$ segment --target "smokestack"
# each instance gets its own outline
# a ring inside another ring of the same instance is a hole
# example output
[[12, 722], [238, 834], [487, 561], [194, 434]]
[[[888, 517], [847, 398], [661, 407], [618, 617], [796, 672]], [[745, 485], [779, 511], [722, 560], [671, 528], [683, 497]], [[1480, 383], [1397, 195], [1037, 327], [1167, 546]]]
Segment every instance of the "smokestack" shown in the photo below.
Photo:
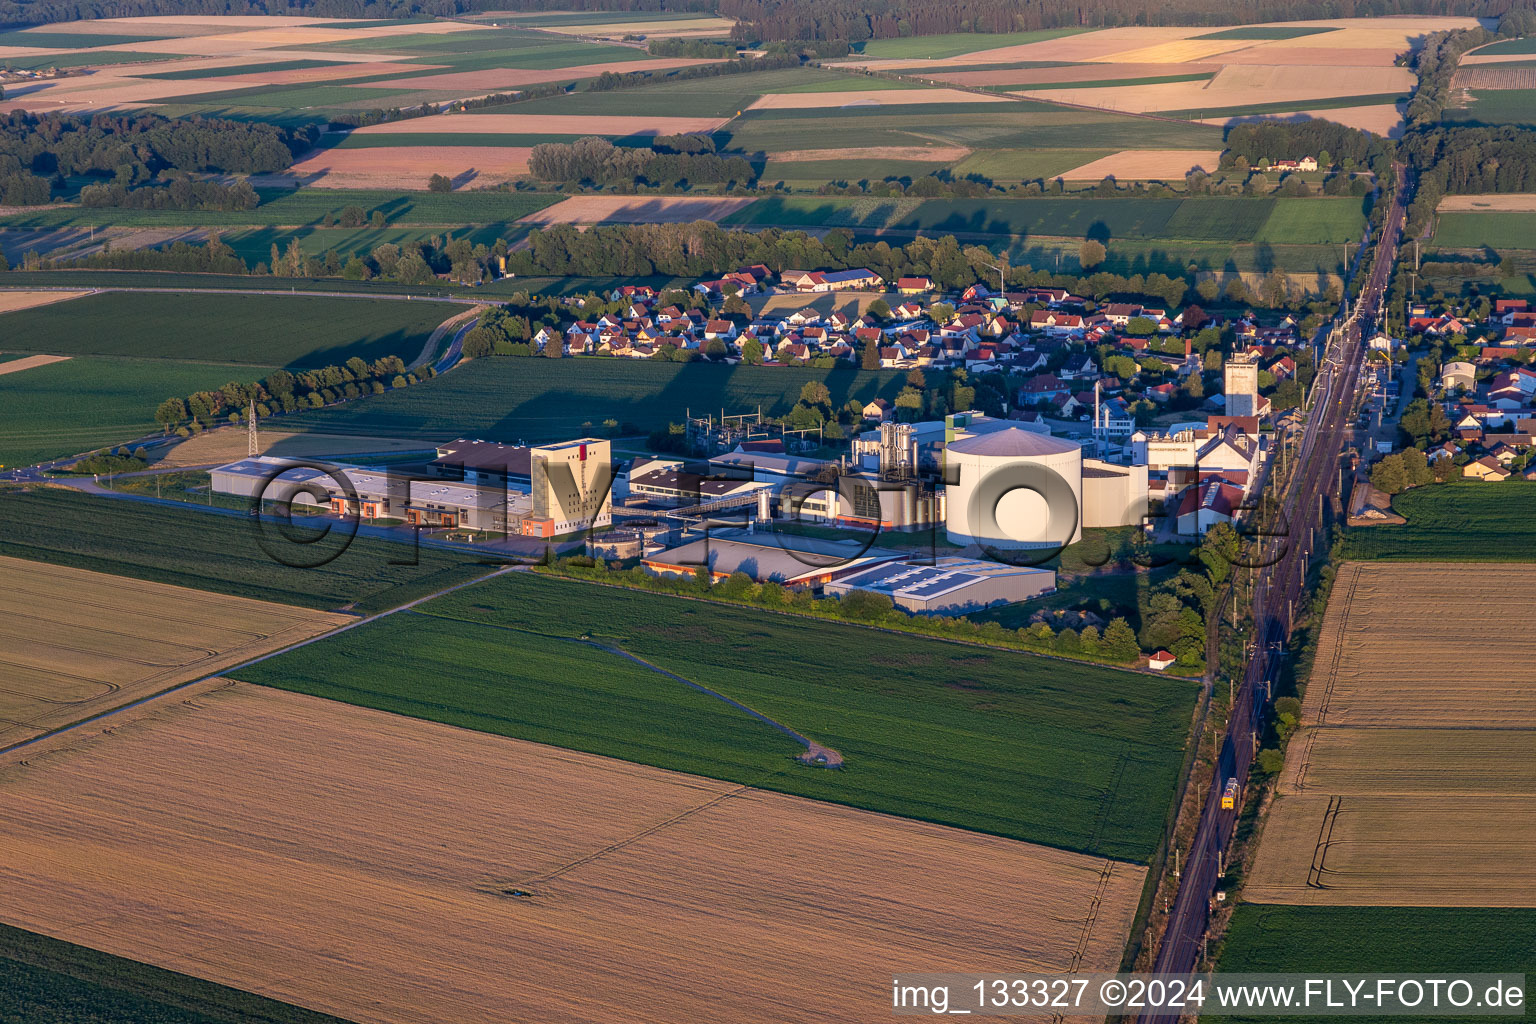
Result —
[[1192, 353], [1192, 339], [1186, 337], [1184, 343], [1184, 354], [1186, 361], [1189, 359]]

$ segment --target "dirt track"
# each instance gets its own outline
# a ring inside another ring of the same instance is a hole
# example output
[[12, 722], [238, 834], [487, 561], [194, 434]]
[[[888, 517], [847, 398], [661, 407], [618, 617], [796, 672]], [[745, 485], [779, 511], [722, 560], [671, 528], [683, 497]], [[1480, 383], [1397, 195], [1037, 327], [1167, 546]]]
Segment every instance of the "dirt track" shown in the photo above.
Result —
[[0, 920], [358, 1021], [625, 1022], [834, 1020], [886, 1021], [891, 969], [1104, 970], [1116, 965], [1145, 874], [1142, 868], [443, 726], [242, 684], [143, 706], [106, 733], [85, 731], [29, 751], [26, 765], [0, 769], [0, 844], [7, 852]]

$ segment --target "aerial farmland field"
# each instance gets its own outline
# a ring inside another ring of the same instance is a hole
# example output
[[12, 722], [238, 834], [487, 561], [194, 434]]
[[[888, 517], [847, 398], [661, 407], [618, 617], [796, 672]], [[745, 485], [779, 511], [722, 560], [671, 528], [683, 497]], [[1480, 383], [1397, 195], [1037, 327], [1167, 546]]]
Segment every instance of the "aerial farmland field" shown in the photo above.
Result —
[[[246, 516], [87, 495], [57, 487], [0, 490], [0, 556], [80, 569], [312, 609], [370, 614], [482, 575], [492, 569], [469, 555], [425, 546], [414, 552], [411, 546], [359, 536], [346, 546], [328, 539], [312, 544], [282, 544], [271, 525], [262, 535]], [[319, 549], [339, 553], [321, 566], [308, 568]]]
[[1490, 487], [1476, 481], [1458, 481], [1410, 490], [1393, 498], [1393, 509], [1408, 520], [1403, 524], [1349, 530], [1345, 535], [1344, 550], [1346, 558], [1409, 561], [1476, 562], [1524, 562], [1536, 559], [1536, 487], [1524, 481], [1510, 481]]
[[[1530, 973], [1532, 949], [1536, 949], [1536, 911], [1525, 909], [1430, 908], [1420, 907], [1312, 907], [1245, 904], [1236, 908], [1224, 947], [1220, 952], [1216, 968], [1223, 972], [1387, 972], [1424, 974], [1481, 972]], [[1216, 1022], [1276, 1022], [1292, 1018], [1255, 1014], [1228, 1017], [1207, 1014], [1201, 1019]], [[1362, 1017], [1356, 1019], [1378, 1024], [1389, 1020], [1406, 1024], [1425, 1024], [1445, 1017], [1420, 1016]]]
[[[213, 685], [182, 701], [153, 704], [0, 769], [7, 814], [0, 823], [13, 896], [0, 911], [7, 924], [47, 933], [72, 920], [71, 938], [101, 950], [356, 1020], [596, 1019], [778, 1021], [832, 1012], [841, 1020], [876, 1020], [889, 1013], [889, 979], [871, 965], [909, 962], [957, 969], [974, 962], [1006, 962], [1021, 970], [1114, 969], [1145, 875], [1133, 866], [452, 728], [243, 684]], [[332, 966], [341, 949], [349, 967]]]
[[788, 367], [724, 366], [594, 358], [574, 362], [500, 357], [473, 361], [414, 388], [284, 417], [282, 428], [441, 440], [468, 435], [511, 442], [558, 438], [596, 429], [609, 417], [647, 431], [681, 421], [687, 409], [744, 412], [762, 405], [764, 414], [784, 415], [795, 404], [806, 381], [826, 382], [834, 406], [883, 396], [893, 399], [903, 385], [902, 372]]
[[1527, 853], [1536, 842], [1536, 730], [1528, 727], [1536, 713], [1536, 694], [1525, 680], [1536, 646], [1484, 615], [1472, 598], [1490, 588], [1519, 593], [1536, 583], [1536, 569], [1529, 565], [1350, 562], [1340, 568], [1322, 629], [1297, 735], [1291, 739], [1276, 801], [1244, 895], [1253, 902], [1342, 906], [1532, 907], [1536, 876]]
[[[98, 294], [5, 315], [5, 348], [54, 354], [248, 364], [252, 366], [301, 368], [343, 364], [355, 355], [369, 362], [394, 354], [408, 364], [415, 362], [437, 326], [464, 309], [450, 304], [377, 299], [369, 301], [312, 296], [233, 295], [188, 292], [179, 294], [119, 292]], [[182, 393], [169, 386], [161, 389], [161, 397]]]
[[[469, 727], [856, 806], [1126, 859], [1146, 859], [1160, 835], [1194, 695], [1192, 684], [846, 626], [516, 573], [417, 607], [414, 611], [245, 670], [242, 679]], [[611, 645], [743, 702], [843, 755], [840, 771], [801, 770], [793, 759], [805, 749], [770, 728], [615, 654], [583, 642]], [[385, 678], [367, 668], [379, 656], [398, 667]], [[816, 668], [836, 662], [836, 673]]]
[[348, 617], [58, 566], [0, 556], [0, 679], [0, 748], [123, 705], [311, 637], [352, 620]]
[[32, 464], [131, 441], [159, 429], [154, 419], [155, 407], [167, 397], [218, 388], [227, 383], [261, 378], [277, 366], [128, 358], [76, 357], [0, 376], [0, 464], [9, 467]]

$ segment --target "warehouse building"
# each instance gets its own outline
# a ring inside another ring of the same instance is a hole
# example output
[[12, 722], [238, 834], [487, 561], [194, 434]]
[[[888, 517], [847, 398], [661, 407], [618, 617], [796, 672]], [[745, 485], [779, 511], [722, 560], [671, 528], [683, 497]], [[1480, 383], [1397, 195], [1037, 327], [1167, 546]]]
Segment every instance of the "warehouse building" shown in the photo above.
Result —
[[895, 606], [914, 614], [962, 615], [994, 606], [1027, 600], [1055, 590], [1056, 576], [1052, 570], [1007, 565], [996, 562], [957, 557], [940, 557], [931, 564], [891, 561], [827, 583], [824, 589], [826, 594], [840, 596], [856, 591], [879, 593], [890, 597]]

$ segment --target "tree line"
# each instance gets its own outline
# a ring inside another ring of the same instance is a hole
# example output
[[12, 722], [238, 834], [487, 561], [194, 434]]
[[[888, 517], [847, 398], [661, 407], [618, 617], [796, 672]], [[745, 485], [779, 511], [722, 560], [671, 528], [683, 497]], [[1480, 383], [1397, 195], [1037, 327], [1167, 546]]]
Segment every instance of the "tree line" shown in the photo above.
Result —
[[79, 200], [81, 206], [89, 208], [111, 207], [127, 209], [154, 210], [165, 209], [239, 211], [256, 209], [260, 201], [258, 194], [248, 181], [243, 180], [228, 185], [215, 181], [194, 180], [183, 176], [175, 178], [163, 186], [147, 186], [131, 189], [118, 182], [88, 185], [81, 189]]
[[[241, 423], [253, 401], [259, 418], [322, 406], [417, 384], [422, 377], [408, 372], [400, 356], [388, 355], [370, 363], [355, 355], [344, 364], [297, 372], [280, 369], [255, 382], [231, 382], [218, 389], [168, 398], [158, 405], [154, 418], [164, 431], [186, 437], [224, 422]], [[435, 371], [428, 366], [423, 375], [428, 378], [435, 376]]]
[[[543, 143], [533, 147], [529, 159], [529, 171], [534, 177], [551, 182], [587, 182], [599, 185], [640, 184], [671, 187], [686, 183], [749, 182], [757, 177], [750, 163], [742, 156], [720, 156], [709, 146], [709, 152], [681, 153], [617, 146], [602, 137], [584, 137], [569, 143]], [[683, 145], [672, 137], [675, 144]]]
[[1224, 25], [1281, 21], [1415, 14], [1497, 16], [1513, 6], [1510, 0], [1239, 0], [1214, 6], [1204, 0], [1084, 0], [1068, 5], [1036, 0], [960, 0], [940, 5], [923, 0], [885, 0], [877, 5], [858, 0], [720, 0], [719, 13], [737, 21], [731, 37], [740, 42], [759, 40], [863, 40], [971, 32], [1000, 33], [1054, 28], [1141, 25]]

